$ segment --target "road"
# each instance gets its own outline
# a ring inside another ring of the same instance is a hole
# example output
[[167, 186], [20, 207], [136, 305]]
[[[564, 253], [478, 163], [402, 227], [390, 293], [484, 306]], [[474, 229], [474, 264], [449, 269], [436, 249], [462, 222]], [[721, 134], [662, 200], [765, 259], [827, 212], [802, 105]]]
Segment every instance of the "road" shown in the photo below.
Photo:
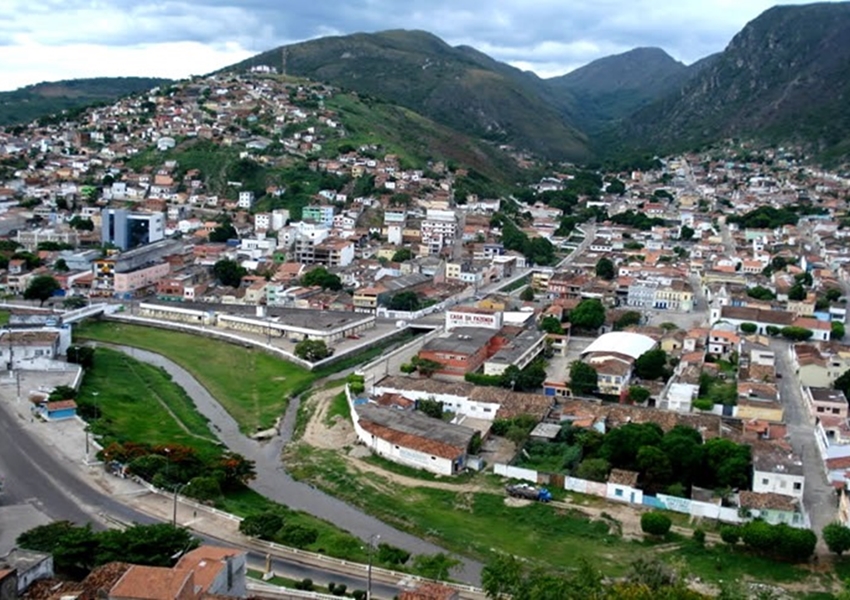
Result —
[[836, 520], [837, 498], [834, 490], [827, 481], [822, 460], [816, 445], [813, 426], [803, 400], [799, 382], [789, 354], [790, 344], [783, 340], [775, 339], [770, 342], [775, 355], [777, 372], [783, 374], [782, 378], [777, 380], [786, 423], [792, 447], [802, 460], [805, 474], [804, 504], [811, 521], [811, 526], [819, 535], [824, 526]]
[[[381, 541], [407, 550], [414, 554], [429, 554], [445, 552], [443, 548], [396, 529], [369, 515], [309, 485], [296, 481], [285, 471], [280, 456], [288, 436], [280, 435], [267, 442], [260, 443], [250, 439], [241, 433], [236, 422], [192, 375], [170, 360], [158, 354], [125, 346], [112, 346], [143, 362], [163, 368], [172, 376], [174, 382], [183, 388], [203, 415], [208, 418], [219, 439], [231, 450], [254, 460], [257, 476], [250, 487], [269, 499], [333, 523], [366, 542], [375, 534], [380, 535]], [[463, 566], [453, 575], [459, 580], [474, 585], [480, 583], [481, 563], [457, 556]], [[296, 406], [292, 402], [287, 413], [287, 424], [294, 419]]]
[[[92, 523], [98, 529], [105, 529], [107, 522], [150, 524], [163, 521], [137, 510], [95, 489], [92, 485], [73, 474], [76, 467], [59, 458], [17, 423], [20, 417], [3, 398], [0, 402], [0, 470], [5, 480], [5, 490], [2, 496], [3, 506], [31, 504], [52, 519], [69, 521], [79, 524]], [[272, 567], [276, 574], [298, 580], [309, 578], [321, 586], [331, 582], [346, 584], [350, 590], [367, 588], [363, 578], [279, 557], [272, 557]], [[373, 595], [380, 598], [392, 598], [399, 593], [401, 587], [381, 582], [376, 577], [373, 581]], [[253, 565], [260, 565], [260, 570], [264, 569], [265, 557], [263, 552], [251, 551], [248, 558]], [[204, 542], [219, 545], [234, 546], [233, 542], [208, 536], [199, 535]]]

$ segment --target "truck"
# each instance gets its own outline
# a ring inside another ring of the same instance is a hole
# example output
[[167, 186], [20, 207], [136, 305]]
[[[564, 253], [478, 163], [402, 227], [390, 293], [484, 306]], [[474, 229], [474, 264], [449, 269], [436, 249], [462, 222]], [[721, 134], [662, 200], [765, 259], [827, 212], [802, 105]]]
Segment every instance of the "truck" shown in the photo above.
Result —
[[548, 502], [553, 499], [550, 491], [544, 487], [537, 487], [526, 484], [508, 484], [505, 489], [508, 495], [513, 497], [538, 501], [543, 502]]

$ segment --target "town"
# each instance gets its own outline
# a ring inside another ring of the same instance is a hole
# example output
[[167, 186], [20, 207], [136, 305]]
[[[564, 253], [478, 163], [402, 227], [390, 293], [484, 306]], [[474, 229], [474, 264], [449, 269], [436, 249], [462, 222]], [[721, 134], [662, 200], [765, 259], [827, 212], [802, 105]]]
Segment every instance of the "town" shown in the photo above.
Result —
[[[312, 370], [353, 360], [344, 394], [352, 429], [349, 442], [332, 449], [342, 454], [363, 451], [446, 480], [481, 471], [549, 490], [595, 496], [609, 503], [742, 527], [755, 520], [821, 534], [837, 523], [850, 528], [849, 348], [845, 343], [850, 266], [846, 209], [850, 180], [806, 165], [796, 149], [736, 147], [653, 160], [609, 173], [564, 165], [502, 194], [472, 169], [433, 159], [424, 164], [345, 125], [359, 98], [330, 86], [276, 76], [259, 66], [251, 74], [198, 77], [105, 105], [0, 131], [0, 264], [9, 322], [0, 336], [0, 360], [14, 381], [14, 372], [51, 371], [80, 351], [72, 337], [75, 326], [91, 319], [177, 331], [252, 347]], [[77, 417], [76, 402], [32, 393], [36, 414], [48, 423]], [[526, 156], [507, 147], [502, 150], [530, 173]]]

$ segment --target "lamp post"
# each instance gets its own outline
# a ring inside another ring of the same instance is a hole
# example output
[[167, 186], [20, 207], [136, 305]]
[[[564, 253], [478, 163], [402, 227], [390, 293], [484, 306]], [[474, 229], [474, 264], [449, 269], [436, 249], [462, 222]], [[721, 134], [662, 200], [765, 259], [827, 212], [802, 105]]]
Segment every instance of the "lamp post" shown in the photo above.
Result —
[[183, 489], [187, 484], [180, 484], [175, 486], [174, 490], [173, 501], [173, 508], [172, 523], [173, 527], [177, 527], [177, 503], [178, 495], [179, 491]]
[[98, 399], [99, 393], [98, 391], [94, 391], [93, 390], [92, 395], [94, 399], [95, 411], [95, 419], [99, 419], [99, 408]]
[[368, 556], [367, 577], [367, 589], [366, 600], [371, 600], [372, 598], [371, 590], [372, 582], [372, 558], [375, 540], [376, 542], [381, 536], [377, 534], [372, 534], [369, 538]]

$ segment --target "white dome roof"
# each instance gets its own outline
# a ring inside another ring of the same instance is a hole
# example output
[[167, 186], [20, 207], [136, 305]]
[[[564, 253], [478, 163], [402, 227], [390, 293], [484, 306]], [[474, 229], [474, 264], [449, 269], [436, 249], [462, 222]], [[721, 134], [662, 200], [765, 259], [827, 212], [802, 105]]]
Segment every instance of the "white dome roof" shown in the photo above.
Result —
[[621, 354], [636, 359], [644, 353], [652, 349], [656, 346], [656, 341], [646, 335], [629, 332], [616, 331], [603, 334], [591, 343], [582, 353], [583, 356], [589, 353], [602, 352], [608, 352]]

